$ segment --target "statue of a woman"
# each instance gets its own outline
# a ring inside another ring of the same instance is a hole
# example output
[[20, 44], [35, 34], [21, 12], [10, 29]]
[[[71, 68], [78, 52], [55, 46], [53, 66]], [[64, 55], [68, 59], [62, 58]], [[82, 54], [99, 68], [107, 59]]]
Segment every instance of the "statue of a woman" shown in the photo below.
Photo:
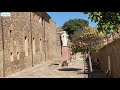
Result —
[[68, 36], [64, 30], [63, 33], [61, 36], [62, 42], [62, 46], [68, 46]]

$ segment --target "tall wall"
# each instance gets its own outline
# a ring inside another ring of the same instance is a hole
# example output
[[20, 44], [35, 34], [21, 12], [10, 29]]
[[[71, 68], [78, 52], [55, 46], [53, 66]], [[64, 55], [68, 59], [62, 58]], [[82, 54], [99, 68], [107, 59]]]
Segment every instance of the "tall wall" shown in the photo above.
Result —
[[55, 24], [51, 19], [50, 21], [50, 29], [52, 30], [49, 30], [49, 42], [48, 40], [49, 46], [49, 60], [56, 60], [57, 58], [56, 59], [57, 53], [56, 54], [57, 51], [57, 38], [56, 40], [57, 36], [56, 25]]
[[98, 58], [100, 60], [100, 64], [101, 70], [103, 70], [105, 73], [108, 69], [108, 56], [110, 56], [111, 72], [113, 77], [115, 78], [120, 77], [120, 47], [119, 49], [120, 45], [120, 39], [116, 39], [118, 40], [115, 40], [111, 43], [110, 43], [102, 48], [99, 52], [95, 53], [97, 52], [92, 52], [92, 54], [91, 54], [93, 59]]
[[61, 50], [61, 43], [60, 34], [57, 34], [57, 59], [60, 60], [61, 60], [61, 53], [62, 55]]
[[[45, 39], [45, 61], [48, 61], [49, 59], [49, 42], [48, 44], [49, 41], [50, 36], [49, 38], [49, 36], [53, 30], [52, 29], [50, 26], [51, 26], [50, 20], [47, 18], [45, 18], [45, 23], [44, 21], [45, 25], [45, 33], [44, 31]], [[51, 42], [51, 41], [50, 40], [50, 42]]]
[[[31, 41], [30, 36], [31, 38], [30, 33], [30, 13], [24, 12], [12, 12], [11, 15], [11, 17], [4, 17], [3, 20], [4, 37], [4, 45], [5, 49], [4, 47], [5, 53], [5, 72], [6, 76], [16, 72], [19, 71], [20, 71], [27, 68], [31, 66], [31, 46], [30, 46], [31, 44], [30, 39]], [[25, 56], [25, 38], [26, 36], [28, 41], [27, 45], [28, 51], [27, 50], [28, 54], [29, 55]]]
[[42, 48], [45, 48], [41, 46], [43, 45], [44, 47], [44, 27], [42, 25], [42, 18], [36, 14], [35, 13], [31, 13], [31, 21], [32, 35], [32, 42], [33, 56], [33, 60], [34, 64], [32, 65], [35, 65], [41, 63], [43, 61], [45, 61], [44, 55], [44, 51], [43, 53], [44, 49]]
[[[1, 22], [0, 23], [0, 77], [2, 77], [2, 71], [3, 73], [2, 65], [3, 67], [2, 61], [2, 57], [3, 59], [2, 54], [2, 29]], [[0, 21], [1, 21], [1, 17], [0, 16]]]
[[[42, 14], [44, 13], [28, 12], [11, 12], [11, 16], [9, 17], [3, 17], [3, 21], [4, 39], [4, 47], [5, 55], [4, 59], [5, 63], [5, 75], [7, 76], [14, 73], [28, 68], [39, 64], [46, 61], [51, 60], [56, 60], [56, 50], [57, 46], [56, 41], [57, 43], [56, 36], [56, 26], [54, 22], [44, 15]], [[0, 78], [3, 74], [2, 75], [3, 65], [2, 60], [3, 62], [2, 55], [2, 32], [1, 23], [2, 23], [0, 20]], [[1, 17], [0, 19], [1, 21]]]

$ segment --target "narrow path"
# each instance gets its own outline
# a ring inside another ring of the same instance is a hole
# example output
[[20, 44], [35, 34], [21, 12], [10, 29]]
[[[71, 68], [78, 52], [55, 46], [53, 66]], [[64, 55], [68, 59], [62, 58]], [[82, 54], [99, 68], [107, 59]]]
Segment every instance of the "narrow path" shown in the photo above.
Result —
[[106, 78], [105, 74], [102, 70], [101, 72], [101, 69], [97, 67], [99, 66], [95, 67], [97, 66], [93, 63], [95, 62], [92, 62], [93, 72], [94, 73], [87, 76], [90, 78]]
[[61, 68], [61, 61], [49, 61], [36, 66], [25, 70], [14, 74], [7, 77], [5, 78], [88, 78], [88, 75], [83, 74], [84, 70], [84, 63], [82, 55], [78, 54], [77, 57], [78, 55], [78, 59], [74, 60], [72, 58], [71, 62], [67, 68]]
[[[94, 60], [92, 60], [92, 71], [94, 71], [88, 74], [88, 78], [106, 78], [106, 77], [105, 73], [101, 70], [99, 64], [98, 66]], [[85, 61], [87, 65], [86, 65], [88, 68], [89, 73], [90, 71], [89, 60], [85, 60]]]

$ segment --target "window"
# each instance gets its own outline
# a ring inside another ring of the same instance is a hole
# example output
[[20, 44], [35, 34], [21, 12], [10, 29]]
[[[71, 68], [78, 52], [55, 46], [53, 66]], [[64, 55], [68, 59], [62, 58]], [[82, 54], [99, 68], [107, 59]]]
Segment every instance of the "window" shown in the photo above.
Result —
[[41, 17], [39, 17], [39, 22], [41, 22]]
[[40, 51], [42, 54], [42, 43], [40, 38]]
[[12, 35], [12, 30], [10, 30], [10, 38]]
[[19, 52], [17, 52], [17, 58], [19, 61], [20, 56], [19, 58]]
[[25, 56], [28, 56], [28, 40], [26, 35], [25, 38]]
[[13, 61], [13, 53], [10, 53], [10, 60]]
[[33, 55], [35, 55], [35, 39], [33, 37]]
[[43, 17], [42, 20], [42, 27], [44, 23]]

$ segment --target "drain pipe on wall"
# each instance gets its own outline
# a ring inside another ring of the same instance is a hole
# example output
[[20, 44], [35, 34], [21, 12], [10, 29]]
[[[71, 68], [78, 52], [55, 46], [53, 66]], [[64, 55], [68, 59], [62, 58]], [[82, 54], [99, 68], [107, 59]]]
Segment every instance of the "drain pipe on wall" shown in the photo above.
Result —
[[111, 76], [111, 65], [110, 60], [110, 56], [108, 56], [108, 68], [107, 72], [108, 76], [112, 77]]
[[30, 14], [30, 25], [31, 37], [31, 48], [32, 60], [32, 67], [34, 67], [33, 60], [33, 52], [32, 39], [32, 30], [31, 17], [31, 11]]
[[112, 71], [111, 70], [110, 60], [110, 56], [108, 56], [108, 70]]
[[3, 77], [5, 77], [5, 59], [4, 55], [5, 57], [4, 53], [5, 55], [4, 48], [4, 37], [3, 24], [3, 17], [1, 15], [1, 20], [2, 32], [2, 58], [3, 62], [2, 60], [3, 68], [2, 66], [3, 70]]
[[[43, 25], [44, 31], [44, 39], [45, 51], [45, 63], [46, 61], [46, 47], [47, 49], [46, 44], [46, 31], [45, 24], [45, 20], [44, 20], [43, 19], [44, 27]], [[44, 18], [45, 19], [45, 16]]]

